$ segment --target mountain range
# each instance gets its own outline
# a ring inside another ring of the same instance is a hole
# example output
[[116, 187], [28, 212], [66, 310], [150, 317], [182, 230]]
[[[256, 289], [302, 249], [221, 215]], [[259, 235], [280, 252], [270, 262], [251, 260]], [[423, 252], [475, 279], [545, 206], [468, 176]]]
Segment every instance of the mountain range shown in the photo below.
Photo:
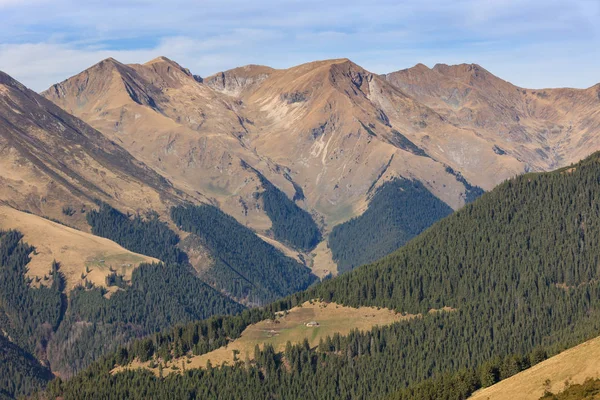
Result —
[[304, 250], [303, 259], [321, 275], [336, 274], [339, 257], [335, 260], [325, 243], [315, 249], [299, 249], [273, 234], [273, 224], [260, 195], [269, 181], [313, 217], [326, 238], [334, 227], [364, 213], [377, 188], [396, 178], [420, 181], [428, 191], [455, 210], [481, 193], [478, 187], [488, 190], [506, 179], [528, 171], [547, 171], [575, 162], [600, 148], [595, 136], [600, 124], [598, 85], [588, 89], [522, 89], [504, 81], [477, 65], [436, 65], [432, 70], [422, 65], [381, 76], [368, 71], [346, 59], [319, 61], [281, 70], [253, 64], [202, 78], [163, 56], [144, 64], [125, 65], [109, 58], [70, 78], [49, 88], [42, 95], [95, 128], [150, 167], [190, 197], [213, 204], [263, 236], [276, 240], [293, 252]]
[[[317, 61], [282, 70], [252, 64], [202, 78], [164, 56], [143, 64], [123, 64], [111, 57], [38, 94], [0, 71], [0, 275], [0, 345], [15, 382], [0, 374], [0, 397], [31, 393], [45, 386], [52, 373], [68, 379], [89, 366], [104, 380], [106, 369], [144, 360], [159, 366], [208, 353], [239, 337], [247, 327], [315, 299], [344, 306], [389, 308], [418, 319], [372, 330], [378, 339], [358, 333], [326, 340], [322, 374], [332, 380], [329, 368], [337, 366], [342, 380], [356, 367], [368, 378], [371, 365], [390, 364], [400, 347], [430, 346], [418, 356], [404, 352], [394, 365], [406, 372], [389, 376], [380, 385], [333, 384], [347, 396], [388, 396], [404, 398], [453, 382], [462, 394], [491, 382], [471, 375], [497, 367], [496, 382], [538, 361], [540, 348], [548, 354], [589, 337], [595, 326], [588, 317], [596, 314], [593, 250], [596, 155], [576, 164], [600, 148], [600, 84], [587, 89], [521, 89], [475, 64], [422, 66], [381, 75], [371, 73], [347, 59]], [[245, 362], [247, 373], [279, 373], [290, 359], [301, 369], [318, 355], [307, 345], [285, 354], [286, 363], [265, 346]], [[236, 388], [299, 396], [305, 391], [327, 399], [327, 388], [289, 383], [289, 394], [275, 389], [276, 379], [261, 389], [240, 385]], [[71, 386], [51, 386], [48, 393], [75, 398], [95, 395], [80, 374]], [[551, 297], [556, 315], [572, 310], [573, 332], [561, 322], [546, 322], [540, 303]], [[171, 391], [170, 383], [195, 391], [197, 382], [173, 380], [148, 390], [147, 397]], [[444, 355], [427, 341], [399, 342], [395, 334], [427, 336], [446, 348]], [[472, 337], [467, 344], [480, 353], [468, 357], [465, 346], [435, 335], [450, 334], [460, 341], [467, 330]], [[519, 305], [517, 311], [506, 309], [495, 286], [501, 284], [507, 300]], [[563, 191], [587, 198], [567, 208]], [[476, 305], [485, 292], [497, 308]], [[578, 304], [560, 297], [572, 289], [577, 293]], [[551, 237], [565, 246], [555, 249], [539, 237]], [[550, 220], [571, 217], [561, 230]], [[521, 332], [502, 327], [517, 321]], [[592, 300], [576, 290], [588, 287]], [[238, 379], [245, 379], [241, 369], [232, 367]], [[138, 383], [147, 378], [127, 371]], [[451, 366], [448, 356], [462, 360]], [[475, 323], [478, 312], [488, 316]], [[120, 385], [121, 374], [109, 385]]]

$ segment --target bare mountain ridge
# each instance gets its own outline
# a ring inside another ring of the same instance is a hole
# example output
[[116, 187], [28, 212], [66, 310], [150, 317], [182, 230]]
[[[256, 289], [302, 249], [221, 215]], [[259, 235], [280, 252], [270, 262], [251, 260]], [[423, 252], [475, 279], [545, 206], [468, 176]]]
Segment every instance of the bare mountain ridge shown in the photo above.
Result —
[[450, 66], [438, 63], [431, 69], [421, 64], [414, 67], [385, 75], [387, 80], [418, 100], [434, 109], [454, 124], [472, 129], [479, 135], [497, 146], [496, 151], [509, 155], [526, 163], [528, 169], [540, 171], [552, 169], [578, 161], [599, 148], [596, 137], [600, 128], [600, 84], [587, 89], [526, 89], [518, 87], [495, 76], [477, 64], [465, 64]]
[[[68, 114], [51, 102], [25, 87], [4, 73], [0, 72], [0, 145], [2, 157], [0, 172], [0, 189], [1, 199], [16, 208], [57, 219], [87, 230], [85, 215], [79, 210], [93, 207], [96, 200], [105, 201], [131, 212], [152, 208], [162, 210], [165, 204], [181, 201], [181, 197], [167, 180], [131, 156], [122, 148], [80, 120]], [[66, 213], [62, 211], [64, 207], [73, 209]]]
[[[419, 179], [439, 197], [456, 209], [463, 204], [464, 187], [456, 187], [453, 176], [446, 176], [445, 166], [449, 166], [465, 175], [470, 182], [490, 189], [496, 182], [521, 171], [523, 166], [514, 159], [498, 159], [490, 146], [473, 132], [454, 126], [429, 107], [421, 104], [381, 78], [346, 59], [313, 62], [284, 70], [274, 70], [260, 85], [244, 88], [239, 97], [248, 113], [258, 115], [268, 131], [254, 141], [260, 154], [267, 154], [277, 162], [299, 170], [296, 178], [310, 194], [311, 186], [318, 192], [313, 194], [314, 207], [326, 214], [336, 214], [331, 209], [343, 209], [350, 203], [356, 213], [361, 211], [362, 198], [393, 156], [389, 169], [390, 175], [382, 177], [382, 182], [395, 175]], [[239, 81], [236, 74], [251, 75], [244, 69], [239, 68], [224, 73], [233, 81]], [[430, 157], [414, 157], [417, 146]], [[480, 172], [490, 170], [493, 165], [493, 178]], [[278, 149], [270, 143], [287, 143]], [[204, 83], [211, 85], [212, 77], [208, 77]], [[408, 142], [413, 150], [406, 152]], [[221, 85], [214, 88], [220, 91]]]
[[[462, 206], [469, 194], [469, 183], [489, 189], [507, 178], [531, 170], [549, 170], [577, 160], [597, 149], [594, 131], [599, 119], [596, 103], [598, 87], [583, 91], [564, 89], [541, 92], [518, 88], [475, 65], [449, 66], [440, 64], [431, 69], [423, 65], [383, 76], [371, 73], [347, 59], [317, 61], [282, 70], [252, 64], [201, 78], [163, 56], [144, 64], [124, 65], [110, 58], [42, 93], [65, 110], [79, 116], [191, 196], [201, 196], [259, 233], [269, 236], [272, 224], [264, 209], [262, 175], [313, 216], [327, 234], [332, 227], [364, 212], [374, 191], [385, 182], [398, 177], [420, 180], [433, 194], [455, 209]], [[317, 247], [317, 263], [327, 264], [331, 262], [325, 246]], [[581, 122], [567, 124], [567, 117]]]
[[243, 145], [243, 137], [246, 133], [244, 119], [238, 115], [236, 103], [200, 83], [191, 73], [172, 61], [162, 57], [142, 65], [125, 65], [111, 59], [105, 60], [76, 76], [49, 89], [44, 95], [66, 110], [82, 118], [116, 142], [120, 143], [136, 157], [149, 165], [193, 196], [206, 195], [210, 202], [217, 203], [226, 211], [235, 215], [240, 221], [252, 220], [254, 225], [265, 230], [270, 227], [270, 222], [263, 212], [256, 212], [259, 206], [253, 196], [260, 184], [257, 177], [242, 166], [242, 161], [255, 166], [263, 161]]
[[[127, 76], [114, 79], [120, 87], [117, 95], [99, 86], [82, 93], [75, 82], [88, 81], [87, 75], [94, 74], [101, 63], [78, 75], [49, 89], [43, 94], [65, 109], [78, 115], [112, 138], [123, 140], [125, 146], [137, 157], [151, 165], [173, 181], [211, 197], [226, 211], [260, 231], [268, 229], [269, 221], [260, 215], [260, 205], [252, 200], [256, 187], [256, 180], [252, 175], [240, 170], [237, 160], [242, 160], [258, 170], [292, 198], [295, 192], [294, 183], [303, 189], [306, 199], [301, 206], [324, 218], [328, 227], [359, 213], [364, 209], [367, 192], [390, 161], [388, 176], [381, 176], [382, 181], [395, 174], [423, 180], [437, 195], [456, 208], [463, 204], [464, 187], [437, 162], [430, 158], [416, 156], [394, 145], [402, 135], [391, 124], [385, 108], [397, 115], [388, 99], [379, 99], [379, 92], [393, 97], [396, 104], [404, 104], [412, 112], [432, 112], [429, 108], [419, 105], [384, 80], [344, 59], [310, 63], [286, 70], [276, 70], [261, 66], [242, 67], [203, 79], [203, 83], [186, 73], [186, 88], [176, 85], [163, 87], [162, 94], [170, 100], [153, 95], [155, 107], [138, 104], [131, 95], [127, 105], [113, 99], [126, 98]], [[219, 163], [213, 158], [204, 165], [181, 165], [180, 160], [164, 161], [174, 148], [192, 158], [218, 151], [198, 146], [192, 142], [208, 137], [219, 143], [220, 159], [226, 155], [234, 161], [223, 166], [217, 177], [212, 172]], [[160, 74], [146, 65], [123, 66], [116, 72], [129, 68], [146, 77], [146, 93], [160, 80]], [[164, 141], [150, 149], [138, 147], [142, 129], [145, 136]], [[134, 122], [130, 116], [132, 111], [162, 121], [149, 127], [140, 116]], [[432, 172], [423, 173], [422, 163], [435, 172], [436, 183], [431, 179]], [[112, 105], [99, 111], [96, 98]], [[402, 124], [419, 126], [419, 121], [409, 120], [403, 117]], [[192, 126], [187, 122], [200, 117], [206, 122]], [[185, 103], [180, 107], [172, 107], [173, 103]], [[164, 142], [165, 136], [170, 137], [172, 142]], [[246, 181], [253, 182], [248, 189]], [[401, 156], [391, 157], [401, 151]]]

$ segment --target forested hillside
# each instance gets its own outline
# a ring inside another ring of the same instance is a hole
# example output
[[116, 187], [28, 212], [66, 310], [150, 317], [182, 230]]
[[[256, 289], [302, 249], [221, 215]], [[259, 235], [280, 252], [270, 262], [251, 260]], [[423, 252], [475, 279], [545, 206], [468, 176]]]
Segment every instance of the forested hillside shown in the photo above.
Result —
[[399, 178], [385, 183], [377, 189], [370, 202], [368, 208], [362, 215], [335, 227], [329, 236], [328, 243], [338, 267], [338, 272], [343, 273], [356, 267], [376, 260], [389, 254], [403, 245], [438, 220], [450, 214], [452, 209], [428, 191], [421, 182]]
[[16, 231], [0, 231], [0, 359], [0, 393], [10, 396], [26, 394], [41, 387], [50, 377], [50, 371], [36, 360], [41, 360], [62, 376], [68, 377], [85, 368], [97, 358], [116, 350], [118, 346], [132, 339], [165, 329], [177, 324], [206, 318], [218, 314], [238, 314], [244, 307], [222, 295], [193, 274], [188, 265], [174, 263], [141, 265], [134, 271], [130, 283], [115, 271], [107, 281], [107, 286], [121, 286], [109, 299], [103, 286], [98, 288], [89, 282], [66, 294], [59, 262], [48, 265], [48, 274], [39, 280], [26, 277], [27, 265], [36, 249], [22, 241], [23, 235]]
[[[308, 251], [314, 248], [321, 239], [321, 234], [316, 224], [308, 212], [299, 207], [274, 185], [260, 175], [264, 190], [261, 195], [263, 200], [265, 212], [272, 221], [272, 232], [275, 238], [301, 251]], [[301, 194], [297, 191], [295, 198]]]
[[30, 254], [34, 251], [33, 247], [21, 242], [22, 236], [18, 231], [0, 231], [0, 326], [3, 334], [9, 336], [14, 343], [33, 354], [39, 353], [45, 342], [49, 340], [53, 331], [57, 329], [64, 314], [66, 303], [62, 293], [62, 277], [57, 264], [49, 265], [46, 285], [35, 289], [30, 287], [31, 282], [25, 275]]
[[16, 345], [0, 334], [0, 400], [8, 399], [23, 395], [43, 389], [53, 376], [48, 368], [42, 366], [37, 359]]
[[[254, 362], [239, 362], [238, 366], [189, 371], [160, 378], [146, 372], [128, 372], [112, 375], [108, 373], [117, 363], [127, 363], [127, 359], [110, 357], [69, 382], [53, 381], [49, 394], [67, 398], [90, 398], [111, 393], [132, 398], [185, 396], [237, 398], [380, 398], [461, 399], [476, 389], [512, 375], [551, 354], [596, 335], [600, 329], [600, 274], [598, 270], [600, 231], [600, 155], [595, 154], [577, 165], [551, 173], [525, 175], [507, 182], [451, 216], [442, 220], [390, 256], [269, 306], [266, 311], [272, 312], [293, 307], [308, 299], [317, 298], [350, 306], [380, 306], [414, 314], [423, 313], [421, 318], [342, 337], [337, 335], [324, 341], [315, 350], [300, 344], [288, 347], [284, 354], [275, 354], [272, 348], [257, 349]], [[147, 342], [163, 354], [177, 347], [192, 349], [194, 344], [209, 340], [206, 334], [195, 324]], [[133, 346], [127, 354], [128, 359], [139, 357], [139, 347]], [[450, 306], [449, 312], [428, 312]]]
[[195, 234], [210, 251], [214, 264], [206, 274], [205, 278], [215, 286], [223, 289], [237, 298], [247, 299], [253, 304], [263, 304], [305, 289], [317, 279], [308, 268], [293, 259], [286, 256], [280, 251], [260, 238], [248, 228], [240, 224], [232, 217], [213, 206], [207, 205], [196, 206], [188, 205], [173, 208], [171, 212], [172, 219], [181, 230]]
[[[305, 289], [317, 279], [308, 268], [283, 253], [257, 236], [254, 232], [212, 205], [193, 206], [192, 205], [172, 207], [171, 218], [180, 229], [193, 234], [186, 243], [195, 241], [208, 251], [212, 264], [200, 272], [202, 278], [216, 288], [225, 292], [234, 298], [246, 301], [251, 304], [260, 305]], [[181, 249], [179, 236], [169, 228], [167, 224], [159, 220], [157, 215], [151, 213], [146, 216], [128, 216], [106, 204], [102, 204], [99, 210], [89, 212], [87, 218], [94, 234], [113, 240], [129, 250], [155, 257], [165, 262], [189, 265], [187, 254]], [[285, 195], [279, 192], [287, 201], [292, 202]], [[307, 213], [311, 224], [315, 224]]]
[[102, 203], [99, 210], [93, 210], [87, 213], [87, 220], [92, 229], [93, 234], [111, 239], [129, 250], [157, 258], [165, 262], [182, 263], [187, 262], [187, 257], [185, 253], [175, 246], [180, 242], [177, 234], [168, 228], [167, 224], [159, 220], [157, 214], [151, 213], [144, 218], [138, 215], [132, 218], [115, 209], [106, 203]]

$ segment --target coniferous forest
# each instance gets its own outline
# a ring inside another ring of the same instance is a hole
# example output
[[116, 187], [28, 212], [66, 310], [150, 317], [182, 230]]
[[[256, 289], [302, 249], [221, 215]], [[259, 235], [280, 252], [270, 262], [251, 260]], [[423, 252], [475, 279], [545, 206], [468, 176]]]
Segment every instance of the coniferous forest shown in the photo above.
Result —
[[290, 257], [285, 256], [282, 252], [258, 237], [253, 231], [237, 222], [234, 218], [224, 213], [216, 207], [208, 205], [186, 205], [172, 208], [171, 213], [172, 219], [179, 228], [197, 236], [213, 257], [215, 264], [207, 273], [207, 279], [213, 281], [215, 286], [223, 288], [237, 298], [248, 298], [253, 304], [263, 304], [305, 289], [317, 280], [308, 268]]
[[[479, 387], [488, 386], [542, 360], [548, 356], [597, 335], [600, 330], [600, 278], [597, 267], [600, 257], [600, 159], [597, 153], [578, 164], [552, 173], [528, 174], [506, 182], [454, 214], [440, 221], [396, 252], [380, 260], [276, 302], [263, 309], [265, 313], [288, 309], [309, 299], [320, 299], [348, 305], [385, 307], [401, 312], [420, 313], [423, 317], [344, 336], [334, 335], [312, 349], [305, 343], [288, 346], [283, 354], [278, 354], [269, 346], [255, 351], [255, 361], [225, 367], [186, 371], [163, 378], [141, 370], [110, 375], [111, 369], [134, 358], [169, 356], [177, 350], [200, 354], [211, 349], [209, 337], [234, 338], [251, 317], [224, 317], [218, 325], [236, 328], [210, 329], [201, 323], [194, 323], [144, 339], [93, 365], [84, 373], [67, 382], [56, 380], [49, 385], [48, 394], [69, 399], [93, 398], [107, 396], [141, 398], [310, 398], [463, 399]], [[446, 307], [445, 312], [429, 312]]]
[[[221, 294], [194, 275], [187, 264], [149, 264], [139, 266], [133, 273], [131, 281], [109, 298], [103, 297], [107, 290], [89, 285], [76, 288], [66, 295], [59, 263], [49, 265], [47, 279], [39, 281], [26, 277], [27, 266], [34, 248], [21, 240], [23, 236], [17, 231], [0, 232], [0, 334], [4, 340], [1, 344], [8, 361], [0, 365], [0, 382], [11, 382], [10, 377], [16, 374], [14, 384], [2, 384], [1, 390], [14, 394], [25, 394], [38, 387], [48, 376], [49, 371], [40, 365], [36, 358], [44, 361], [63, 376], [70, 376], [83, 369], [96, 359], [115, 350], [120, 345], [132, 339], [162, 330], [177, 324], [206, 318], [218, 314], [237, 314], [245, 308]], [[22, 369], [15, 360], [22, 360]], [[31, 377], [30, 384], [25, 377]]]
[[125, 248], [134, 252], [157, 258], [164, 262], [179, 263], [187, 263], [187, 255], [176, 246], [179, 242], [179, 237], [163, 222], [159, 220], [157, 213], [151, 213], [144, 218], [138, 215], [133, 218], [120, 212], [106, 203], [101, 203], [99, 210], [88, 211], [87, 220], [92, 229], [93, 234], [113, 240]]
[[272, 222], [272, 231], [275, 238], [301, 251], [308, 251], [314, 248], [321, 239], [321, 234], [318, 227], [309, 213], [298, 206], [273, 184], [263, 178], [263, 183], [264, 191], [261, 196], [263, 200], [265, 211]]
[[297, 205], [295, 201], [304, 199], [302, 188], [293, 181], [290, 176], [286, 174], [285, 176], [293, 185], [295, 192], [293, 199], [289, 199], [286, 194], [274, 185], [260, 172], [242, 160], [242, 167], [255, 173], [260, 181], [264, 191], [260, 195], [263, 201], [264, 209], [272, 223], [271, 234], [278, 240], [300, 251], [310, 251], [318, 244], [321, 239], [321, 233], [311, 214]]
[[42, 390], [45, 386], [53, 377], [49, 369], [41, 365], [35, 357], [10, 341], [2, 335], [0, 335], [0, 399], [8, 399]]
[[403, 245], [438, 220], [450, 214], [453, 210], [442, 201], [429, 192], [421, 182], [399, 178], [385, 183], [377, 189], [369, 203], [368, 209], [361, 215], [335, 227], [329, 236], [328, 243], [334, 259], [337, 263], [339, 272], [343, 273], [356, 267], [376, 260], [389, 254]]

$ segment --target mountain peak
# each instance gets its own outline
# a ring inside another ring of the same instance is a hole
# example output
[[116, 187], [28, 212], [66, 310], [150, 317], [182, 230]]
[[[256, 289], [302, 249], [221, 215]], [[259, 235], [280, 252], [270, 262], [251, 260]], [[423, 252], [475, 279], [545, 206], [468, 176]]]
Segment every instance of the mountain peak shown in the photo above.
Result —
[[422, 63], [417, 63], [416, 65], [409, 69], [411, 69], [417, 71], [431, 71], [431, 69], [429, 67]]
[[103, 68], [104, 67], [122, 67], [125, 65], [112, 57], [109, 57], [88, 68], [88, 70], [99, 67]]
[[176, 64], [178, 64], [165, 56], [159, 56], [145, 63], [144, 65], [149, 65], [160, 62], [164, 62]]
[[489, 71], [477, 64], [473, 63], [465, 63], [454, 65], [449, 65], [441, 63], [437, 63], [433, 68], [433, 70], [447, 76], [450, 76], [456, 78], [472, 77], [485, 76], [494, 76]]
[[188, 69], [181, 66], [181, 65], [174, 61], [164, 56], [159, 56], [143, 64], [144, 66], [149, 67], [159, 65], [163, 65], [170, 66], [185, 72], [189, 75], [191, 75], [191, 74]]
[[[179, 85], [182, 79], [185, 81], [189, 77], [196, 81], [189, 69], [183, 67], [176, 62], [164, 56], [160, 56], [141, 65], [143, 68], [138, 72], [144, 73], [143, 69], [150, 69], [160, 76], [169, 85]], [[181, 75], [182, 72], [184, 76]]]

